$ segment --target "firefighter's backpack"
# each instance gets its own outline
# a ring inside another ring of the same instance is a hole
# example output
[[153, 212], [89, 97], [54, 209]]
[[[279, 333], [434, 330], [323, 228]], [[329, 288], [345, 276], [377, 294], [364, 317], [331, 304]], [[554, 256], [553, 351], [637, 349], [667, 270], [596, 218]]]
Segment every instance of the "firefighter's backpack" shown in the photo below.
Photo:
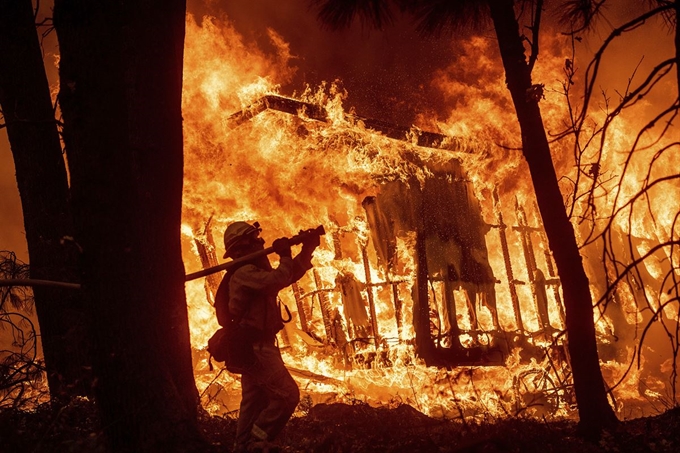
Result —
[[228, 308], [229, 296], [229, 281], [232, 273], [228, 273], [221, 284], [215, 297], [215, 306], [218, 320], [222, 327], [216, 331], [208, 341], [207, 349], [211, 357], [220, 362], [224, 362], [226, 369], [234, 374], [241, 374], [254, 366], [257, 362], [252, 343], [245, 331], [239, 324], [240, 320], [231, 315]]

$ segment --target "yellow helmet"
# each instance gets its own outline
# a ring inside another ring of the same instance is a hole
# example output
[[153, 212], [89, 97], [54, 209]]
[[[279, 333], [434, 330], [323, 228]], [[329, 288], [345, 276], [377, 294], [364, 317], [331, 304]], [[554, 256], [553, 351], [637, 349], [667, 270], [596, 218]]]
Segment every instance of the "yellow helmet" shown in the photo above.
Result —
[[246, 222], [241, 221], [237, 221], [228, 225], [224, 233], [225, 255], [224, 253], [223, 259], [231, 256], [233, 250], [240, 244], [243, 239], [252, 234], [262, 231], [258, 222], [254, 222], [252, 225]]

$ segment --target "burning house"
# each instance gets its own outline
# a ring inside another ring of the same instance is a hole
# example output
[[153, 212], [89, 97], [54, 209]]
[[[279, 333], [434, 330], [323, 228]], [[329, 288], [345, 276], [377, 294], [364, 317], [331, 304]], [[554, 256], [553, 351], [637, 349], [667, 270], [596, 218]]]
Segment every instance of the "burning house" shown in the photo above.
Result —
[[[500, 147], [492, 135], [469, 132], [474, 124], [451, 117], [442, 135], [359, 115], [342, 107], [344, 92], [333, 83], [284, 98], [263, 74], [275, 76], [288, 70], [245, 48], [231, 30], [205, 19], [201, 27], [188, 21], [184, 87], [185, 183], [183, 222], [184, 260], [187, 271], [215, 266], [224, 249], [220, 239], [226, 225], [234, 220], [260, 221], [266, 242], [323, 224], [326, 231], [314, 260], [314, 269], [280, 296], [287, 324], [278, 339], [286, 362], [299, 383], [306, 402], [358, 401], [384, 405], [405, 402], [430, 415], [520, 414], [528, 412], [558, 416], [573, 416], [573, 395], [560, 282], [551, 256], [525, 165], [518, 150]], [[656, 200], [648, 205], [658, 222], [652, 225], [641, 210], [608, 226], [597, 218], [577, 223], [577, 233], [585, 244], [582, 253], [594, 300], [602, 300], [595, 317], [603, 373], [617, 400], [616, 410], [641, 413], [640, 406], [664, 394], [671, 356], [654, 352], [648, 360], [653, 366], [634, 368], [638, 328], [657, 313], [677, 324], [677, 304], [663, 302], [673, 268], [670, 248], [656, 248], [673, 230], [671, 217]], [[195, 373], [205, 408], [217, 414], [238, 409], [239, 380], [235, 376], [211, 368], [205, 346], [218, 325], [210, 302], [222, 275], [216, 274], [187, 283]], [[594, 175], [597, 212], [616, 211], [619, 202], [634, 193], [635, 178]], [[607, 255], [611, 249], [633, 261], [651, 251], [658, 255], [634, 279], [621, 279], [614, 292], [608, 288], [622, 267]], [[510, 137], [517, 119], [506, 119], [507, 111], [489, 102], [479, 102], [486, 112], [474, 111]], [[587, 240], [592, 231], [609, 228], [614, 232], [606, 253], [599, 242]], [[612, 169], [620, 169], [622, 152], [605, 148], [602, 159]], [[556, 168], [575, 168], [566, 148], [556, 155]], [[586, 198], [567, 188], [575, 218]], [[652, 150], [635, 155], [649, 167], [655, 158]], [[502, 76], [487, 85], [503, 90]], [[545, 112], [558, 111], [547, 99], [543, 101]]]
[[[422, 132], [339, 112], [334, 121], [329, 112], [311, 103], [270, 94], [225, 119], [231, 141], [244, 144], [268, 130], [282, 140], [272, 145], [285, 147], [284, 136], [302, 149], [285, 152], [289, 161], [280, 165], [275, 157], [263, 163], [273, 168], [261, 170], [276, 179], [272, 172], [296, 170], [277, 181], [282, 186], [248, 187], [273, 203], [265, 211], [252, 206], [240, 214], [248, 221], [260, 220], [264, 228], [263, 234], [273, 239], [319, 223], [328, 231], [313, 270], [281, 297], [284, 306], [289, 307], [289, 320], [278, 342], [292, 354], [315, 355], [320, 362], [327, 361], [340, 371], [383, 370], [411, 366], [417, 362], [441, 368], [503, 366], [516, 348], [521, 347], [526, 360], [543, 361], [549, 354], [560, 371], [565, 366], [564, 343], [555, 337], [565, 323], [558, 283], [540, 224], [531, 222], [521, 201], [495, 192], [482, 204], [461, 157], [476, 152], [470, 143], [438, 134]], [[221, 245], [212, 238], [220, 235], [226, 220], [218, 221], [216, 213], [194, 236], [194, 249], [204, 268], [216, 266]], [[210, 302], [222, 275], [210, 275], [205, 281], [205, 298]], [[514, 224], [506, 225], [501, 199], [509, 199]], [[337, 161], [330, 167], [306, 163], [309, 156]], [[239, 165], [227, 156], [226, 168]], [[302, 203], [298, 211], [290, 203]], [[569, 384], [564, 383], [561, 391], [567, 392]], [[328, 377], [319, 372], [315, 379]], [[345, 159], [345, 168], [336, 167]]]
[[[346, 225], [332, 224], [330, 245], [334, 263], [349, 258], [360, 266], [351, 270], [339, 269], [332, 286], [322, 284], [317, 271], [311, 290], [303, 291], [296, 285], [293, 292], [299, 325], [295, 328], [325, 344], [338, 347], [353, 366], [370, 367], [376, 355], [351, 357], [356, 351], [354, 344], [371, 345], [375, 351], [387, 352], [390, 342], [414, 343], [418, 355], [429, 365], [452, 366], [464, 364], [502, 364], [515, 342], [527, 343], [512, 337], [529, 335], [522, 318], [536, 317], [532, 323], [540, 328], [532, 334], [549, 341], [565, 320], [551, 257], [543, 247], [545, 271], [538, 267], [533, 243], [542, 237], [542, 228], [528, 225], [523, 206], [515, 204], [517, 225], [510, 227], [521, 243], [521, 263], [526, 264], [528, 281], [515, 280], [506, 231], [498, 194], [493, 192], [495, 224], [485, 222], [472, 184], [455, 152], [475, 152], [462, 146], [461, 141], [438, 134], [409, 129], [353, 115], [343, 115], [349, 124], [360, 124], [367, 132], [409, 142], [412, 147], [449, 150], [454, 153], [436, 158], [421, 156], [413, 148], [400, 152], [401, 174], [390, 171], [371, 175], [375, 180], [372, 194], [361, 199], [362, 212]], [[228, 120], [235, 127], [267, 108], [323, 122], [329, 121], [326, 112], [314, 104], [268, 94], [250, 107], [232, 115]], [[496, 299], [496, 285], [505, 283], [515, 328], [510, 333], [501, 327]], [[493, 229], [500, 242], [505, 282], [494, 276], [485, 237]], [[534, 309], [523, 314], [515, 285], [530, 285], [533, 303], [523, 305]], [[377, 320], [376, 300], [378, 296], [389, 298], [387, 319]], [[206, 247], [198, 240], [197, 246], [204, 265], [217, 265]], [[315, 305], [323, 327], [321, 332], [312, 330]], [[560, 315], [550, 323], [549, 287], [553, 312]], [[404, 315], [404, 299], [409, 299], [410, 314]], [[486, 311], [487, 325], [479, 321], [480, 311]], [[214, 292], [219, 279], [211, 279], [209, 291]], [[412, 268], [408, 269], [400, 262], [405, 254]], [[406, 329], [414, 334], [404, 337], [404, 321], [411, 324]], [[382, 331], [396, 332], [397, 336], [383, 336]], [[379, 327], [382, 322], [392, 324], [392, 328]], [[406, 250], [398, 251], [397, 238]], [[296, 132], [306, 131], [306, 126], [299, 125]]]

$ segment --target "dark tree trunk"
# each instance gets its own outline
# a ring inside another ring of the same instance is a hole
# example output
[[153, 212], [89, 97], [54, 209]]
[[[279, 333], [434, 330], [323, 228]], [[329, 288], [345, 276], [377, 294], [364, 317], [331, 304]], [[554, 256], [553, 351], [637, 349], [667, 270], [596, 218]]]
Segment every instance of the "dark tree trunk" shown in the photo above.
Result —
[[114, 2], [93, 2], [89, 0], [56, 0], [54, 18], [61, 51], [59, 100], [64, 119], [64, 140], [70, 168], [76, 237], [83, 250], [83, 289], [92, 306], [95, 341], [94, 368], [97, 381], [95, 395], [105, 429], [113, 451], [189, 451], [202, 447], [197, 427], [198, 395], [193, 375], [180, 240], [180, 227], [183, 174], [181, 98], [185, 10], [185, 0], [122, 0]]
[[677, 87], [679, 91], [679, 98], [680, 96], [680, 24], [678, 21], [680, 18], [680, 0], [674, 0], [674, 9], [673, 13], [675, 20], [675, 30], [674, 41], [675, 45], [676, 67], [676, 73]]
[[[79, 279], [77, 246], [71, 241], [73, 229], [67, 176], [35, 24], [31, 0], [0, 0], [0, 100], [15, 164], [17, 181], [23, 210], [25, 230], [30, 260], [31, 278], [70, 282]], [[80, 293], [73, 290], [47, 287], [35, 287], [34, 292], [49, 388], [53, 402], [61, 403], [77, 395], [89, 395], [91, 391], [89, 340], [84, 304]]]
[[412, 290], [413, 306], [413, 322], [415, 333], [415, 350], [417, 355], [421, 358], [429, 365], [434, 364], [436, 359], [435, 354], [435, 348], [430, 329], [430, 319], [428, 280], [429, 274], [427, 261], [426, 240], [423, 232], [423, 228], [418, 228], [416, 234], [415, 252], [416, 258], [416, 277], [415, 284]]
[[527, 161], [550, 248], [553, 253], [562, 285], [565, 306], [568, 343], [581, 428], [587, 434], [598, 434], [602, 429], [616, 425], [617, 419], [607, 399], [606, 391], [600, 368], [593, 317], [593, 308], [588, 281], [577, 244], [573, 227], [568, 218], [556, 176], [537, 100], [528, 95], [532, 85], [530, 71], [526, 60], [518, 23], [514, 16], [513, 0], [490, 0], [489, 4], [506, 74], [506, 81], [516, 109], [522, 135], [523, 152]]

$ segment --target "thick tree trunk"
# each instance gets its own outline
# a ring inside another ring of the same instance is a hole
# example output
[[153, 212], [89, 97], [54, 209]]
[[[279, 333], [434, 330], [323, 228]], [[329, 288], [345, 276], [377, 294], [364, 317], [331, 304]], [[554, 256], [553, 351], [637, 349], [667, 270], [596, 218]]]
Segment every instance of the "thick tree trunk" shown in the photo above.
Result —
[[[15, 164], [17, 181], [23, 209], [25, 230], [30, 260], [31, 278], [69, 282], [77, 281], [79, 256], [76, 245], [71, 241], [73, 229], [67, 176], [35, 24], [31, 0], [0, 0], [0, 99]], [[74, 290], [45, 287], [35, 287], [34, 292], [49, 388], [53, 402], [61, 403], [77, 395], [91, 395], [91, 386], [89, 349], [90, 345], [84, 304], [80, 293]]]
[[180, 243], [180, 226], [183, 174], [181, 96], [185, 0], [123, 0], [115, 2], [93, 2], [89, 0], [56, 0], [54, 18], [61, 51], [59, 99], [64, 118], [64, 140], [70, 167], [76, 236], [83, 250], [83, 288], [92, 306], [95, 341], [94, 369], [97, 380], [95, 394], [108, 438], [114, 451], [189, 451], [202, 447], [197, 428], [198, 395], [193, 375]]
[[580, 426], [585, 434], [597, 434], [604, 428], [614, 426], [617, 421], [614, 413], [608, 402], [599, 362], [593, 317], [593, 309], [588, 280], [584, 270], [573, 227], [568, 218], [553, 165], [549, 147], [537, 100], [528, 95], [532, 85], [530, 71], [526, 60], [518, 23], [514, 15], [513, 0], [489, 0], [490, 9], [498, 40], [506, 75], [506, 81], [516, 109], [522, 135], [523, 152], [527, 161], [550, 248], [553, 253], [562, 285], [566, 314], [566, 324], [575, 391], [580, 417]]

